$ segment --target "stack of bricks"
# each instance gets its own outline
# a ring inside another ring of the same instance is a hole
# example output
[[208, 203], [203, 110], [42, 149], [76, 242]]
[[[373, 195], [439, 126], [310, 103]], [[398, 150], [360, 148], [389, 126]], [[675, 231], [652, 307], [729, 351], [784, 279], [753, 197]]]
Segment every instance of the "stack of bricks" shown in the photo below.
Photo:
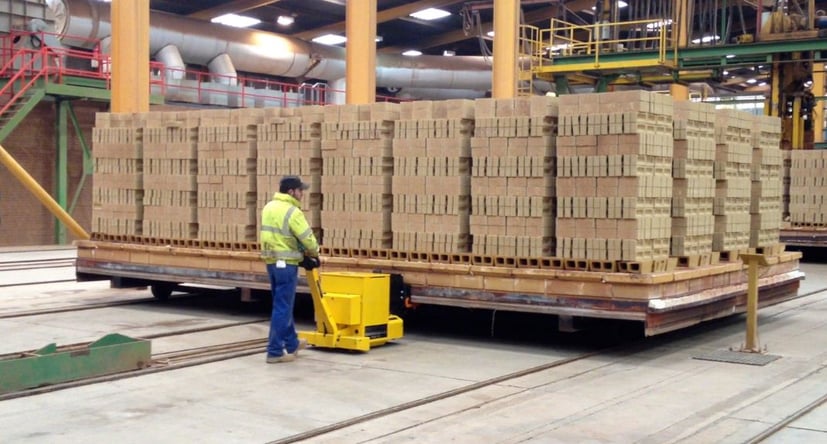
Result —
[[322, 125], [321, 144], [323, 170], [322, 191], [323, 197], [321, 219], [324, 230], [324, 245], [331, 248], [389, 249], [392, 245], [391, 217], [392, 207], [393, 145], [394, 123], [399, 117], [399, 105], [390, 103], [377, 103], [369, 105], [348, 105], [324, 107], [324, 121]]
[[472, 165], [471, 172], [471, 203], [470, 230], [472, 237], [472, 252], [476, 255], [511, 257], [545, 257], [554, 255], [554, 236], [555, 208], [554, 202], [555, 150], [556, 141], [554, 136], [558, 110], [556, 98], [540, 97], [505, 99], [478, 99], [475, 103], [475, 129], [471, 144]]
[[642, 91], [563, 96], [560, 100], [560, 122], [557, 146], [557, 185], [558, 207], [557, 232], [557, 257], [583, 261], [581, 266], [599, 270], [612, 269], [616, 260], [622, 271], [643, 271], [650, 267], [664, 270], [670, 263], [672, 175], [673, 137], [673, 111], [671, 97]]
[[[310, 189], [303, 194], [302, 208], [308, 221], [318, 240], [322, 242], [321, 209], [321, 122], [323, 118], [323, 108], [319, 106], [306, 106], [298, 108], [269, 108], [264, 110], [263, 123], [258, 125], [257, 190], [257, 213], [260, 214], [264, 206], [271, 201], [275, 193], [279, 191], [279, 183], [282, 177], [289, 175], [301, 176], [302, 181], [311, 185]], [[260, 217], [257, 217], [257, 228], [260, 232]]]
[[392, 249], [400, 251], [412, 251], [428, 253], [460, 253], [469, 251], [470, 168], [471, 158], [470, 142], [473, 130], [474, 102], [469, 100], [451, 100], [442, 102], [420, 101], [400, 104], [400, 119], [395, 123], [393, 143], [393, 156], [394, 166], [392, 183], [393, 201], [392, 221], [393, 235]]
[[93, 136], [93, 148], [95, 168], [93, 183], [93, 199], [92, 232], [113, 235], [141, 235], [143, 214], [143, 131], [139, 121], [131, 114], [113, 114], [97, 113]]
[[715, 220], [713, 212], [716, 184], [713, 174], [716, 148], [715, 137], [715, 118], [716, 114], [714, 106], [686, 101], [674, 102], [674, 150], [673, 171], [672, 226], [671, 255], [684, 258], [686, 265], [700, 265], [703, 257], [712, 253], [712, 242]]
[[724, 252], [735, 252], [749, 248], [750, 236], [750, 210], [753, 139], [752, 135], [754, 118], [751, 114], [730, 110], [718, 110], [716, 114], [716, 156], [714, 172], [716, 181], [716, 195], [713, 211], [715, 215], [715, 229], [713, 237], [713, 251]]
[[167, 239], [194, 239], [198, 237], [197, 204], [197, 139], [199, 120], [197, 114], [185, 112], [166, 112], [145, 114], [143, 161], [144, 181], [144, 200], [143, 235], [147, 237]]
[[780, 147], [782, 132], [780, 120], [776, 117], [762, 116], [754, 116], [753, 143], [753, 156], [751, 198], [750, 212], [751, 216], [750, 233], [750, 248], [773, 246], [779, 244], [783, 207], [783, 157]]
[[203, 241], [240, 243], [245, 242], [254, 242], [258, 239], [256, 204], [256, 151], [258, 128], [263, 116], [262, 109], [242, 109], [238, 110], [215, 110], [201, 111], [200, 124], [198, 131], [197, 216], [199, 233], [198, 238]]
[[793, 227], [814, 228], [822, 228], [827, 227], [827, 179], [824, 172], [827, 168], [827, 150], [794, 150], [790, 151], [791, 163], [790, 204], [790, 221]]

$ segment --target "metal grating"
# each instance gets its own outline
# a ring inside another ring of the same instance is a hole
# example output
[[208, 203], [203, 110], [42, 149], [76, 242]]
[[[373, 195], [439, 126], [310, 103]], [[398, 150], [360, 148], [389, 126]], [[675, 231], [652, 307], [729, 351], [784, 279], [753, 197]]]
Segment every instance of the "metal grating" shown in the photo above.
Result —
[[763, 366], [780, 358], [782, 356], [759, 353], [744, 352], [728, 350], [715, 350], [717, 351], [708, 352], [693, 356], [693, 359], [732, 363], [737, 364], [753, 365], [758, 366]]

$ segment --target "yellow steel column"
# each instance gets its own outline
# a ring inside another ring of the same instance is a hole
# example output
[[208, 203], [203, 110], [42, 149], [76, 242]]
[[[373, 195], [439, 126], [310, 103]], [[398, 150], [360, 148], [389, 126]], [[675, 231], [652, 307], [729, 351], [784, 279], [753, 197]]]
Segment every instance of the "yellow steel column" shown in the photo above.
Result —
[[37, 182], [0, 144], [0, 162], [7, 167], [12, 174], [28, 190], [77, 237], [80, 239], [89, 239], [89, 235]]
[[758, 339], [757, 321], [758, 299], [758, 269], [759, 265], [767, 266], [766, 256], [760, 254], [742, 254], [740, 257], [748, 267], [747, 315], [746, 334], [745, 345], [742, 351], [758, 353], [761, 351]]
[[670, 94], [674, 100], [679, 101], [685, 101], [689, 100], [689, 89], [687, 86], [673, 83], [674, 84], [670, 84]]
[[111, 54], [112, 62], [112, 73], [111, 110], [116, 113], [137, 112], [149, 112], [149, 76], [150, 72], [149, 67], [149, 0], [113, 0], [111, 8], [112, 38]]
[[690, 11], [688, 11], [689, 4], [688, 0], [674, 0], [673, 9], [675, 17], [673, 18], [673, 22], [677, 27], [675, 33], [674, 42], [678, 48], [686, 48], [688, 45], [689, 25]]
[[819, 143], [824, 142], [824, 108], [825, 102], [821, 100], [825, 93], [825, 78], [827, 75], [825, 72], [825, 64], [818, 63], [814, 68], [812, 73], [813, 81], [812, 93], [815, 99], [815, 103], [813, 109], [813, 120], [814, 142]]
[[803, 126], [802, 105], [802, 101], [801, 97], [796, 97], [793, 99], [792, 118], [791, 116], [792, 124], [792, 149], [799, 149], [803, 148]]
[[781, 73], [780, 64], [777, 59], [778, 55], [774, 56], [774, 61], [771, 74], [771, 88], [770, 95], [767, 106], [765, 108], [765, 115], [772, 116], [780, 116], [779, 111], [779, 104], [781, 92]]
[[346, 4], [346, 104], [367, 104], [375, 102], [376, 76], [376, 26], [377, 0], [348, 0]]
[[516, 96], [518, 75], [517, 66], [518, 31], [519, 17], [519, 0], [494, 0], [494, 34], [493, 79], [492, 98], [512, 98]]

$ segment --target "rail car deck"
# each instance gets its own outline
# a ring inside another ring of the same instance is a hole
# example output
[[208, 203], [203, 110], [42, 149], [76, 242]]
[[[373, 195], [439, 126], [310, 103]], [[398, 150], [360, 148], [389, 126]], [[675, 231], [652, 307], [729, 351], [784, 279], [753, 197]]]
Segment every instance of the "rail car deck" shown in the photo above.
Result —
[[780, 234], [780, 238], [782, 242], [788, 245], [796, 247], [827, 247], [827, 227], [789, 227], [781, 230]]
[[[686, 327], [707, 320], [745, 311], [747, 285], [745, 267], [739, 260], [692, 268], [678, 268], [672, 271], [641, 274], [564, 270], [407, 261], [388, 259], [331, 257], [322, 257], [325, 270], [378, 271], [400, 274], [411, 287], [412, 303], [543, 313], [570, 316], [643, 321], [647, 335], [654, 335]], [[231, 286], [243, 288], [269, 289], [266, 272], [257, 252], [97, 241], [78, 241], [77, 271], [79, 280], [118, 278], [135, 281], [189, 283]], [[760, 271], [760, 306], [767, 306], [795, 297], [804, 274], [799, 269], [800, 252], [781, 252], [768, 257], [769, 264]]]

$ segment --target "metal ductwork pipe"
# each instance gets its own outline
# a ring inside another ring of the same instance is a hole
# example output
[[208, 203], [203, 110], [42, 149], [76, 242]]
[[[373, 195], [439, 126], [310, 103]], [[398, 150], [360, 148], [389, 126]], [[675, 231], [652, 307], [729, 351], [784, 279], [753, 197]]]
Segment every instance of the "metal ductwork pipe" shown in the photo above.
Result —
[[487, 91], [455, 89], [427, 88], [403, 88], [394, 96], [399, 99], [410, 100], [438, 100], [461, 99], [470, 99], [485, 98]]
[[212, 59], [207, 65], [210, 73], [213, 74], [212, 81], [219, 84], [234, 86], [238, 84], [237, 72], [230, 56], [225, 53], [223, 53]]
[[155, 53], [154, 58], [164, 64], [166, 70], [166, 78], [172, 80], [180, 80], [184, 78], [186, 66], [180, 53], [177, 47], [172, 45], [165, 46]]
[[[320, 45], [273, 33], [230, 27], [160, 12], [152, 11], [150, 18], [150, 52], [154, 53], [168, 45], [176, 45], [187, 63], [206, 65], [220, 54], [226, 54], [240, 71], [258, 73], [291, 78], [302, 77], [331, 81], [345, 77], [345, 57], [344, 48]], [[377, 87], [408, 87], [486, 90], [491, 87], [491, 68], [483, 57], [461, 57], [381, 55], [377, 57]], [[55, 29], [63, 37], [64, 44], [88, 48], [90, 42], [110, 35], [109, 4], [95, 0], [51, 0], [51, 8], [56, 17]]]

